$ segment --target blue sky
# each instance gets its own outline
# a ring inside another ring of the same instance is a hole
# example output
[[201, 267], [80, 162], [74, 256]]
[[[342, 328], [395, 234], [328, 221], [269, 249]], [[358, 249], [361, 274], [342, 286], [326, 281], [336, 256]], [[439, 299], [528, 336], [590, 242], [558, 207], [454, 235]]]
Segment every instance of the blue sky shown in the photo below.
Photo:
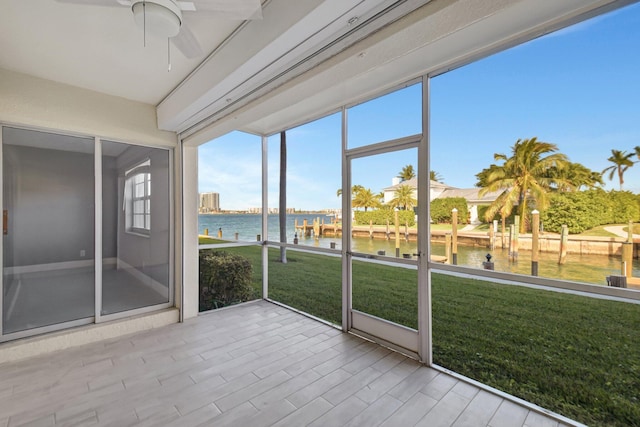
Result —
[[[431, 80], [431, 168], [440, 174], [446, 184], [457, 187], [473, 187], [476, 173], [493, 163], [493, 153], [508, 153], [516, 139], [536, 137], [540, 140], [553, 143], [574, 162], [578, 162], [596, 171], [606, 169], [612, 148], [631, 152], [640, 141], [640, 6], [637, 4], [530, 42], [436, 77]], [[288, 206], [306, 209], [340, 208], [340, 200], [335, 194], [341, 183], [340, 144], [340, 117], [336, 114], [288, 131]], [[260, 137], [235, 132], [199, 147], [199, 192], [220, 192], [222, 209], [243, 209], [260, 206]], [[420, 85], [415, 85], [349, 110], [349, 147], [360, 146], [420, 132]], [[363, 185], [377, 192], [391, 184], [391, 180], [406, 163], [417, 167], [416, 150], [356, 160], [353, 165], [353, 183]], [[277, 207], [279, 134], [269, 138], [269, 206]], [[625, 189], [640, 194], [640, 163], [625, 173]], [[618, 189], [617, 178], [610, 182], [605, 176], [605, 189]]]

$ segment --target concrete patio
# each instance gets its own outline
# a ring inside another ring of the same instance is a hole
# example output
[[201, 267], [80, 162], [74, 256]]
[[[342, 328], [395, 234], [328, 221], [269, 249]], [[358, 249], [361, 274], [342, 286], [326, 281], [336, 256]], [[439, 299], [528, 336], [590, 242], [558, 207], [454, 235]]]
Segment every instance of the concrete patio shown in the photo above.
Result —
[[577, 424], [476, 385], [439, 370], [428, 368], [398, 353], [266, 301], [256, 301], [205, 314], [186, 322], [15, 362], [0, 365], [0, 426], [61, 426], [92, 425], [109, 426], [151, 425], [184, 427], [203, 425], [228, 426], [378, 426], [561, 426]]

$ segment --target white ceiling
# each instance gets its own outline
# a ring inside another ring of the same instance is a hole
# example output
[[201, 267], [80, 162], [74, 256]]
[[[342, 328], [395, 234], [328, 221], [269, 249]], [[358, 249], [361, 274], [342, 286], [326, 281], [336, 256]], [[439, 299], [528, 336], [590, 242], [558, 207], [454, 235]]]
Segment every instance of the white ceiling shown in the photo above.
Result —
[[269, 0], [264, 3], [262, 20], [243, 22], [194, 13], [187, 22], [205, 52], [204, 57], [189, 60], [174, 48], [171, 56], [172, 70], [167, 73], [167, 43], [149, 38], [146, 47], [142, 47], [142, 32], [136, 26], [129, 8], [66, 3], [50, 0], [0, 0], [0, 68], [11, 70], [157, 106], [159, 128], [182, 133], [189, 144], [200, 144], [235, 129], [268, 134], [370, 96], [428, 72], [440, 72], [458, 64], [534, 37], [607, 8], [618, 7], [632, 0]]
[[[176, 49], [172, 48], [171, 57], [172, 70], [168, 73], [167, 41], [147, 36], [147, 47], [143, 46], [143, 32], [136, 26], [130, 8], [118, 5], [114, 0], [115, 7], [86, 4], [64, 3], [53, 0], [0, 0], [0, 67], [50, 80], [150, 104], [156, 105], [206, 58], [187, 59]], [[244, 21], [216, 17], [212, 14], [185, 13], [184, 18], [206, 53], [210, 53], [232, 32]]]

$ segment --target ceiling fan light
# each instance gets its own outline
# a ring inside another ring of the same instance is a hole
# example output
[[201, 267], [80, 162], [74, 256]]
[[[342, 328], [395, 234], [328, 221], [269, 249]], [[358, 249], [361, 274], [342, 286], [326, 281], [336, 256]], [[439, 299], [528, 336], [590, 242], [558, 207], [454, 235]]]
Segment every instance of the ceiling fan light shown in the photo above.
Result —
[[164, 1], [152, 0], [150, 1], [138, 1], [133, 3], [132, 8], [134, 19], [139, 28], [144, 29], [149, 34], [163, 38], [170, 38], [176, 36], [180, 30], [181, 22], [181, 16], [180, 9], [170, 0]]

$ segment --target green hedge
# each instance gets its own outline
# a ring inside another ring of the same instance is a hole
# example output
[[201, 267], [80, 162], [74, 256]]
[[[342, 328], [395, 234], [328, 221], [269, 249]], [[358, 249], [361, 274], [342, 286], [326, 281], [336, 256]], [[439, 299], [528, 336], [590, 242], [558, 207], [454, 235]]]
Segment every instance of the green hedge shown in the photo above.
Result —
[[462, 197], [452, 197], [446, 198], [436, 199], [431, 202], [431, 221], [435, 223], [451, 223], [452, 219], [452, 209], [455, 208], [458, 210], [458, 224], [467, 224], [469, 217], [468, 207], [466, 199]]
[[[374, 225], [386, 225], [388, 219], [390, 225], [394, 225], [395, 218], [394, 210], [390, 209], [381, 209], [377, 209], [369, 211], [355, 211], [355, 225], [368, 225], [372, 220]], [[408, 224], [410, 227], [415, 225], [415, 214], [413, 210], [406, 210], [399, 211], [399, 224], [401, 225]]]
[[199, 308], [201, 312], [230, 305], [249, 300], [253, 298], [252, 277], [252, 266], [249, 259], [243, 256], [222, 251], [201, 250], [199, 258], [199, 283], [200, 293]]
[[640, 220], [640, 207], [638, 198], [635, 194], [624, 191], [613, 191], [607, 192], [600, 189], [579, 192], [555, 193], [550, 196], [550, 207], [540, 214], [545, 231], [560, 232], [562, 224], [568, 225], [569, 233], [576, 234], [600, 225], [623, 223]]

